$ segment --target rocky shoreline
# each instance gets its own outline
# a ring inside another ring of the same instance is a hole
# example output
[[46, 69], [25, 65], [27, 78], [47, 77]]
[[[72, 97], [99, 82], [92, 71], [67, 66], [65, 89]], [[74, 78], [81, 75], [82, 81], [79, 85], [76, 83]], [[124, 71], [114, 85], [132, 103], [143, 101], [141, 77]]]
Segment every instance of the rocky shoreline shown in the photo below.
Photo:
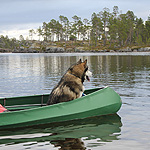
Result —
[[150, 52], [150, 47], [145, 47], [135, 48], [137, 47], [133, 48], [129, 48], [129, 47], [123, 49], [115, 50], [84, 50], [84, 47], [68, 48], [66, 50], [62, 47], [47, 47], [46, 49], [42, 51], [33, 49], [21, 49], [23, 48], [13, 50], [9, 49], [0, 48], [0, 53], [80, 53], [95, 52]]

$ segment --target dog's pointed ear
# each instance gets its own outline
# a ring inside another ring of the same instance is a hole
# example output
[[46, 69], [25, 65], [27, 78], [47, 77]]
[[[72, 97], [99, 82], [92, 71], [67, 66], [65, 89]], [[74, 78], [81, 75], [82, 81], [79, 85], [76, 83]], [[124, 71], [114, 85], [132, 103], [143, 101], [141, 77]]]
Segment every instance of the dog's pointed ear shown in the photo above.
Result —
[[87, 63], [87, 59], [83, 62], [86, 64]]
[[87, 64], [87, 59], [83, 62], [84, 66], [88, 65]]
[[82, 62], [81, 58], [77, 63], [78, 64], [82, 63]]

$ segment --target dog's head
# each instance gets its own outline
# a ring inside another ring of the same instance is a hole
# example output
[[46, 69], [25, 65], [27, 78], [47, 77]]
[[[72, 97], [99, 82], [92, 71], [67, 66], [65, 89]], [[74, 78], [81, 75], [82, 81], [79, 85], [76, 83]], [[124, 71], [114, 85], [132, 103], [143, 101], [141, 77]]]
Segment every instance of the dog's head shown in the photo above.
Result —
[[71, 66], [68, 70], [69, 73], [81, 79], [83, 83], [85, 79], [86, 80], [90, 81], [90, 78], [88, 78], [92, 76], [92, 74], [88, 69], [87, 63], [87, 59], [83, 62], [82, 62], [81, 58], [77, 63]]

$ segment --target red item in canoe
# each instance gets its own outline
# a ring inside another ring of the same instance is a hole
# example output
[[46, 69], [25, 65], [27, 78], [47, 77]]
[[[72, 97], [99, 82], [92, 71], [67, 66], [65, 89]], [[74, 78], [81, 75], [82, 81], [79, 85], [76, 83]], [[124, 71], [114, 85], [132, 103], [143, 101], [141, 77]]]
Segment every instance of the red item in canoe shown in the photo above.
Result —
[[1, 113], [8, 110], [6, 108], [5, 109], [0, 103], [0, 113]]

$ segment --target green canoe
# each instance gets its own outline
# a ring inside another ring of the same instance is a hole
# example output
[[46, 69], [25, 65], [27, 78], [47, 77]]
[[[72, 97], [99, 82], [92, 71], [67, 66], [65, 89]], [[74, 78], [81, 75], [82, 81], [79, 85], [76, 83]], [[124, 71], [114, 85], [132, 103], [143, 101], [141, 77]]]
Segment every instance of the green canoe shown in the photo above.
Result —
[[30, 126], [49, 123], [66, 121], [70, 120], [79, 119], [96, 116], [112, 114], [116, 113], [120, 108], [122, 104], [120, 96], [112, 89], [109, 87], [106, 87], [102, 88], [90, 89], [83, 92], [87, 95], [80, 98], [76, 99], [72, 101], [60, 103], [52, 105], [46, 106], [46, 103], [48, 99], [49, 95], [50, 94], [41, 95], [37, 95], [21, 97], [1, 98], [0, 97], [0, 102], [3, 106], [9, 110], [9, 112], [6, 112], [0, 113], [0, 129], [21, 127]]

